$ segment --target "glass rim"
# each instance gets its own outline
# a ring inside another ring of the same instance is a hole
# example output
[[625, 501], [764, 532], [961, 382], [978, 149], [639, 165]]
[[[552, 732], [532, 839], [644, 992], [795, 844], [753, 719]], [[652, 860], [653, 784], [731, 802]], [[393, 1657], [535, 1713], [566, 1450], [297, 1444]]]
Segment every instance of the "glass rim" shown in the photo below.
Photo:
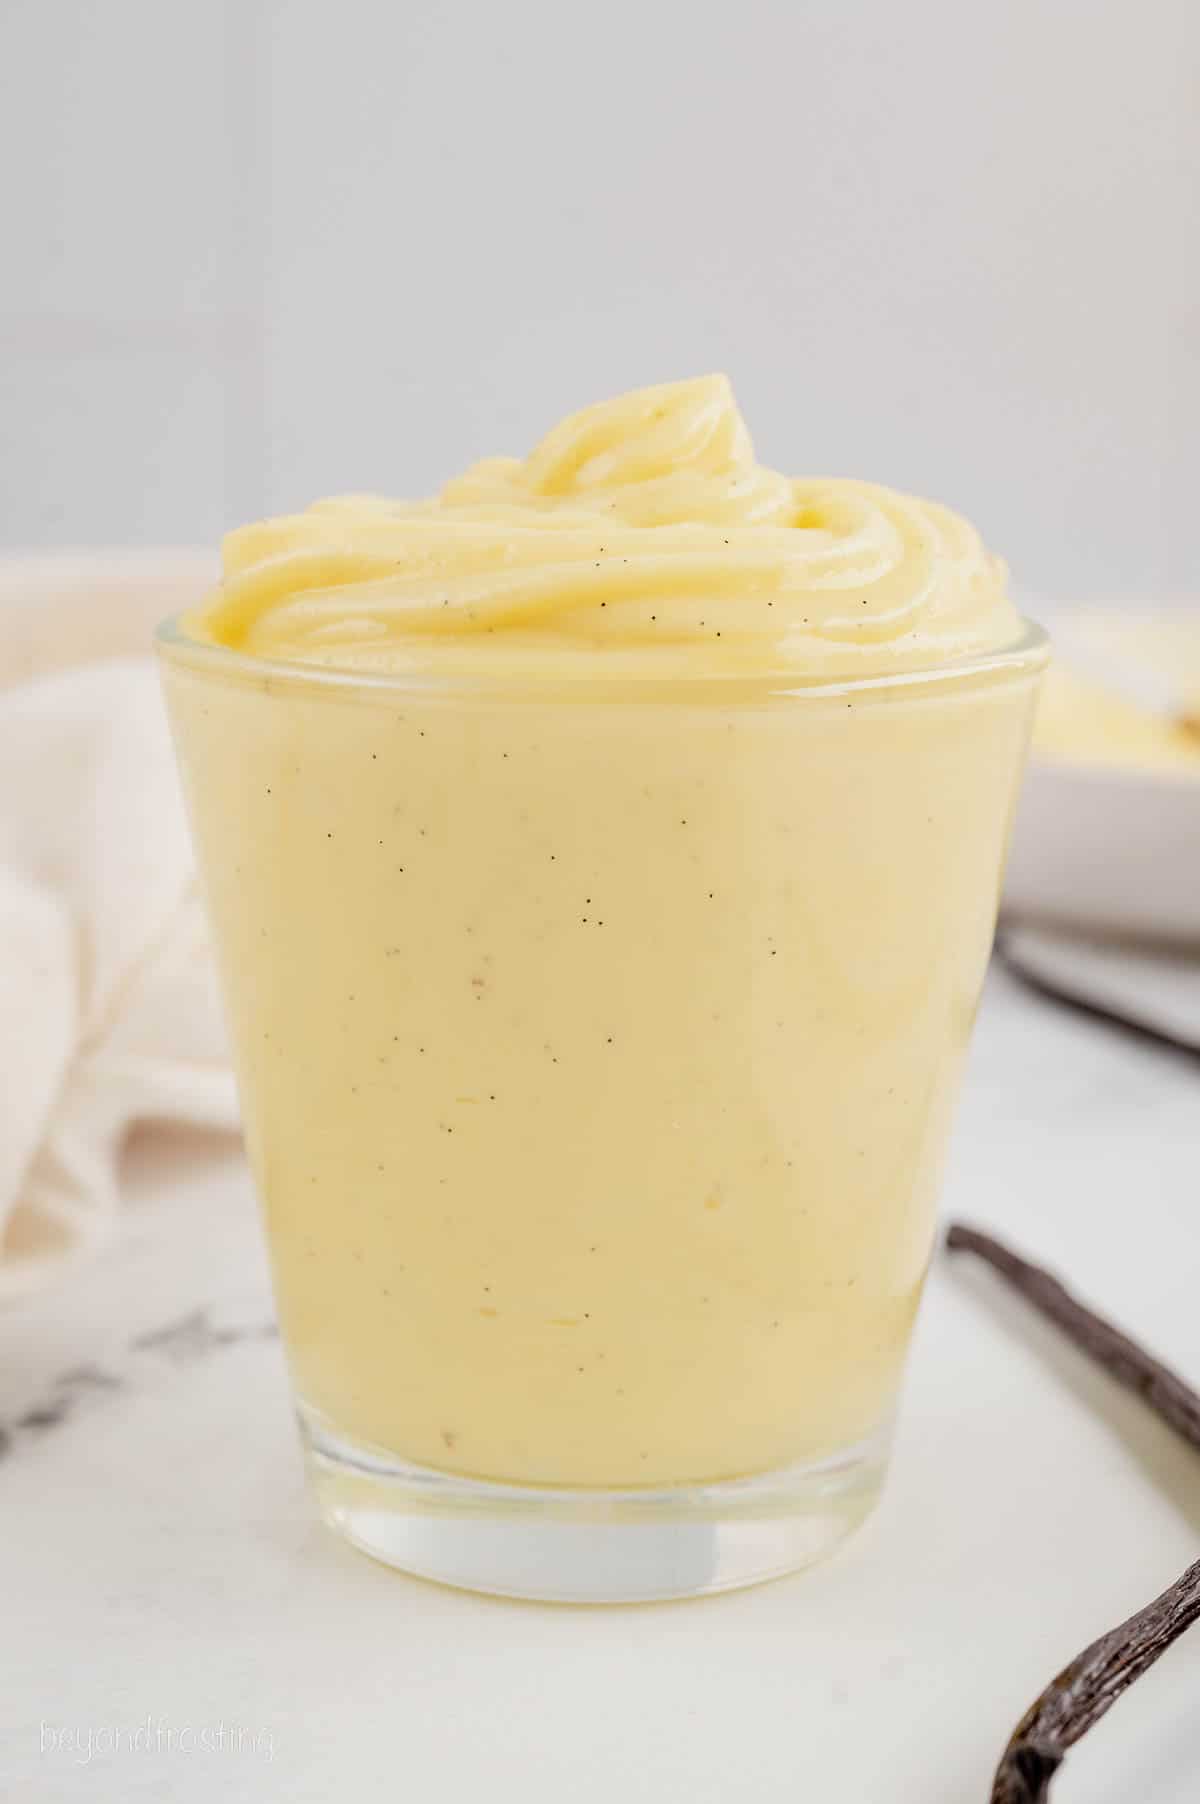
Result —
[[1051, 649], [1049, 635], [1036, 621], [1020, 615], [1021, 632], [1014, 640], [991, 649], [905, 669], [865, 672], [860, 675], [810, 676], [799, 670], [767, 665], [760, 671], [647, 673], [501, 672], [438, 668], [417, 663], [409, 670], [363, 670], [266, 657], [195, 637], [183, 625], [193, 609], [185, 609], [162, 620], [153, 633], [156, 653], [166, 663], [197, 668], [206, 674], [231, 681], [257, 681], [268, 689], [289, 688], [332, 694], [453, 695], [521, 699], [558, 694], [580, 699], [629, 701], [692, 694], [709, 699], [746, 695], [803, 701], [985, 681], [1008, 675], [1033, 677], [1047, 664]]

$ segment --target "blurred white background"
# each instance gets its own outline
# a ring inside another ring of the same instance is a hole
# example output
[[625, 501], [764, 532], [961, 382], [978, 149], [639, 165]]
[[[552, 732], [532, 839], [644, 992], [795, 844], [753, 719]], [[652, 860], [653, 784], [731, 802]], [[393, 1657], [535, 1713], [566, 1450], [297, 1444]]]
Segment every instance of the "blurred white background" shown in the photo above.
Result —
[[0, 14], [0, 161], [8, 188], [0, 308], [0, 544], [12, 547], [208, 542], [228, 524], [341, 487], [425, 492], [476, 454], [523, 450], [565, 410], [634, 384], [721, 367], [731, 373], [763, 456], [793, 471], [866, 475], [941, 496], [975, 517], [1026, 591], [1072, 597], [1180, 593], [1200, 588], [1194, 513], [1200, 476], [1200, 13], [1194, 0], [904, 0], [716, 0], [425, 4], [417, 0], [6, 0]]

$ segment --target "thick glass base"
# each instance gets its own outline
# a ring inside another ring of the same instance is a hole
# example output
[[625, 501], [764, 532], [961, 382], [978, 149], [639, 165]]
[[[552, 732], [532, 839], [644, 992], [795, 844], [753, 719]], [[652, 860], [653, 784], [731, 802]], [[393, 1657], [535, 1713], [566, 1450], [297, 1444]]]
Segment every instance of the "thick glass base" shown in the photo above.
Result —
[[577, 1490], [496, 1483], [412, 1465], [377, 1449], [347, 1443], [309, 1412], [301, 1411], [301, 1427], [312, 1481], [323, 1518], [356, 1547], [386, 1564], [443, 1584], [509, 1597], [578, 1603], [641, 1602], [695, 1596], [751, 1585], [803, 1568], [827, 1555], [868, 1516], [880, 1494], [890, 1439], [889, 1430], [820, 1460], [738, 1480], [663, 1488]]

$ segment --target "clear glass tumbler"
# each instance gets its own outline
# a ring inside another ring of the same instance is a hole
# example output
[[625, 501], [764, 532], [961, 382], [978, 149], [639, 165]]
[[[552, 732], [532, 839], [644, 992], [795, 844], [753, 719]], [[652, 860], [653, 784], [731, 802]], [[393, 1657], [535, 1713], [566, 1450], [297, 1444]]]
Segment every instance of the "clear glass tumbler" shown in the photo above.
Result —
[[312, 1479], [325, 1519], [383, 1562], [453, 1584], [524, 1597], [616, 1601], [696, 1594], [749, 1583], [805, 1565], [835, 1545], [873, 1506], [885, 1468], [896, 1393], [934, 1234], [936, 1189], [954, 1093], [990, 949], [1007, 836], [1045, 650], [1036, 628], [1014, 650], [914, 675], [858, 682], [521, 680], [354, 674], [263, 661], [191, 640], [170, 624], [159, 636], [164, 675], [218, 951], [282, 1326]]

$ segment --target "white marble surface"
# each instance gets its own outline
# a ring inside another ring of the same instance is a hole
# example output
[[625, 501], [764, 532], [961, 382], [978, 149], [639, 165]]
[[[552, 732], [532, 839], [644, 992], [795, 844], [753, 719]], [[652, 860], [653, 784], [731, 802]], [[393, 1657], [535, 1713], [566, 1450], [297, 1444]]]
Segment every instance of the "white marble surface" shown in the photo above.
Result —
[[[1013, 1722], [1044, 1681], [1087, 1640], [1137, 1607], [1195, 1556], [1200, 1535], [1200, 1460], [1091, 1374], [981, 1274], [938, 1261], [922, 1318], [892, 1480], [877, 1518], [830, 1563], [796, 1579], [700, 1603], [590, 1612], [479, 1600], [388, 1573], [343, 1547], [314, 1520], [304, 1492], [248, 1181], [236, 1151], [197, 1142], [184, 1154], [147, 1140], [132, 1156], [125, 1233], [97, 1265], [0, 1317], [0, 1623], [0, 1796], [34, 1804], [80, 1799], [245, 1804], [363, 1804], [385, 1798], [725, 1803], [985, 1804], [993, 1761]], [[1055, 1011], [995, 977], [979, 1027], [947, 1190], [946, 1209], [993, 1225], [1038, 1257], [1070, 1270], [1075, 1283], [1187, 1373], [1200, 1377], [1200, 1311], [1196, 1309], [1200, 1080], [1196, 1066]], [[1114, 1709], [1062, 1774], [1054, 1804], [1193, 1804], [1200, 1791], [1200, 1629]]]

